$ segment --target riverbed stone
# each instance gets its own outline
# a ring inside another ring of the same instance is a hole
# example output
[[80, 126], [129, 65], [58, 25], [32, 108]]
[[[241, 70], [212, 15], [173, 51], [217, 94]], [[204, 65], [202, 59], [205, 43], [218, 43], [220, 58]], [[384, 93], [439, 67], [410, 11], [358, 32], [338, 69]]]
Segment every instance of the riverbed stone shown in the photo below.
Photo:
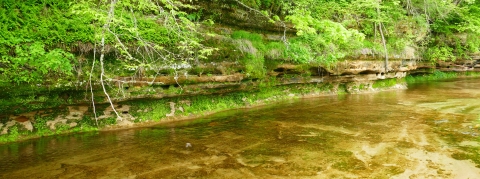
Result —
[[33, 126], [31, 122], [32, 121], [27, 121], [23, 122], [18, 123], [22, 125], [23, 125], [24, 128], [31, 132], [33, 131]]
[[176, 108], [175, 107], [176, 103], [172, 102], [169, 102], [170, 108], [171, 108], [171, 112], [168, 114], [165, 115], [168, 117], [170, 117], [175, 115]]
[[[114, 105], [114, 107], [117, 113], [123, 118], [131, 118], [131, 116], [129, 113], [130, 110], [130, 106], [128, 105]], [[106, 107], [103, 113], [103, 115], [99, 116], [98, 117], [99, 120], [108, 118], [113, 117], [117, 117], [114, 111], [111, 106], [107, 106], [109, 107]], [[97, 110], [99, 110], [98, 108]]]
[[132, 126], [134, 123], [128, 120], [124, 119], [125, 120], [117, 121], [117, 124], [116, 125], [121, 127], [125, 127]]
[[69, 122], [69, 127], [72, 128], [78, 125], [76, 122], [71, 122], [70, 124]]
[[8, 129], [16, 124], [17, 122], [13, 120], [9, 121], [8, 121], [0, 134], [3, 135], [8, 133]]
[[62, 124], [66, 124], [67, 120], [68, 119], [64, 119], [56, 118], [55, 120], [51, 121], [47, 121], [46, 123], [48, 127], [52, 130], [55, 130], [56, 128], [56, 124], [60, 123]]
[[68, 111], [69, 111], [68, 115], [63, 118], [67, 118], [66, 119], [78, 120], [83, 119], [81, 118], [85, 115], [83, 114], [88, 111], [88, 106], [68, 106]]

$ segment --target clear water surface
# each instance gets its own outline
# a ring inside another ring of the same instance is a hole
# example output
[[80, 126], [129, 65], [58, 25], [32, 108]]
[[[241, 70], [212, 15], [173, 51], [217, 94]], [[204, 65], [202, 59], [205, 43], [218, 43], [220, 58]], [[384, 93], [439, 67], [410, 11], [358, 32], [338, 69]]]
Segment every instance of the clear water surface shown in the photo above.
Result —
[[367, 94], [347, 95], [303, 99], [250, 109], [231, 110], [191, 121], [173, 123], [149, 127], [117, 131], [77, 134], [49, 137], [10, 144], [0, 145], [0, 178], [264, 178], [480, 178], [480, 169], [476, 167], [479, 162], [476, 158], [480, 150], [478, 122], [480, 111], [480, 78], [470, 78], [430, 83], [410, 85], [408, 90], [391, 91]]

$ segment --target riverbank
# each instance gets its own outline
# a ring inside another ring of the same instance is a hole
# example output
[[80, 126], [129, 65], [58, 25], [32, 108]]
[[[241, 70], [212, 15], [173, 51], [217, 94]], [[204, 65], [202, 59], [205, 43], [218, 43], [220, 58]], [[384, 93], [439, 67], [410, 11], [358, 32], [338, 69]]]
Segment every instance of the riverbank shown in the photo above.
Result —
[[196, 114], [173, 116], [164, 118], [158, 121], [153, 120], [149, 120], [137, 123], [131, 123], [123, 125], [108, 125], [98, 131], [108, 131], [121, 130], [135, 128], [147, 127], [151, 126], [171, 123], [182, 122], [193, 122], [197, 119], [206, 117], [217, 113], [222, 112], [233, 110], [244, 109], [249, 109], [256, 108], [268, 105], [280, 103], [290, 100], [305, 99], [321, 97], [330, 96], [340, 95], [355, 94], [364, 94], [395, 90], [403, 90], [408, 88], [405, 84], [396, 84], [389, 87], [378, 88], [374, 88], [367, 90], [359, 90], [351, 93], [341, 92], [321, 93], [323, 92], [301, 94], [295, 93], [290, 93], [286, 96], [282, 98], [277, 96], [272, 96], [268, 98], [264, 99], [260, 99], [251, 103], [245, 103], [245, 105], [240, 105], [233, 108], [229, 108], [218, 110], [207, 111], [203, 112], [198, 112], [201, 114]]
[[[288, 100], [293, 100], [303, 98], [310, 98], [324, 96], [366, 93], [397, 89], [406, 89], [406, 84], [403, 79], [388, 79], [367, 83], [358, 84], [356, 83], [320, 83], [283, 85], [267, 84], [263, 85], [257, 89], [249, 91], [243, 91], [221, 94], [216, 94], [192, 96], [180, 96], [171, 98], [155, 99], [146, 99], [126, 101], [114, 104], [122, 119], [121, 121], [116, 119], [109, 105], [101, 105], [97, 106], [97, 121], [94, 115], [89, 109], [88, 105], [81, 106], [73, 106], [67, 107], [71, 110], [60, 113], [53, 113], [53, 115], [35, 115], [33, 125], [29, 121], [21, 122], [16, 122], [12, 125], [0, 126], [0, 131], [8, 131], [8, 133], [0, 136], [0, 143], [15, 142], [47, 136], [86, 132], [99, 131], [121, 130], [125, 129], [143, 127], [172, 122], [193, 120], [222, 111], [231, 110], [242, 108], [252, 108]], [[80, 119], [75, 121], [75, 127], [65, 119]], [[29, 125], [33, 126], [34, 130], [28, 130]], [[82, 116], [77, 116], [80, 114], [85, 114]]]
[[412, 84], [405, 90], [356, 95], [344, 95], [288, 101], [250, 109], [231, 110], [191, 121], [125, 130], [46, 137], [36, 140], [0, 145], [0, 178], [67, 178], [71, 176], [102, 178], [156, 178], [160, 177], [175, 178], [334, 178], [342, 177], [359, 178], [427, 178], [431, 177], [450, 178], [478, 178], [480, 174], [478, 153], [479, 147], [478, 135], [480, 130], [474, 127], [480, 108], [478, 99], [480, 81], [475, 77], [433, 82]]
[[436, 70], [431, 73], [429, 73], [421, 75], [413, 76], [410, 75], [404, 78], [407, 83], [418, 83], [432, 81], [442, 80], [449, 79], [453, 79], [461, 77], [480, 77], [480, 72], [465, 71], [463, 72], [444, 72], [437, 70]]
[[[370, 93], [389, 90], [407, 89], [407, 83], [418, 83], [446, 79], [451, 79], [463, 77], [479, 77], [480, 73], [465, 72], [461, 73], [435, 71], [431, 74], [415, 76], [410, 76], [400, 79], [395, 78], [375, 81], [368, 83], [319, 83], [301, 84], [279, 85], [265, 83], [258, 88], [250, 91], [245, 91], [217, 94], [190, 96], [179, 96], [171, 98], [155, 99], [143, 99], [126, 101], [114, 104], [123, 120], [117, 120], [109, 105], [101, 105], [97, 106], [97, 120], [95, 120], [95, 116], [87, 105], [81, 106], [69, 106], [70, 111], [66, 111], [62, 114], [56, 113], [50, 116], [44, 115], [36, 115], [34, 120], [36, 123], [25, 124], [21, 122], [17, 122], [13, 124], [0, 126], [0, 131], [7, 131], [5, 135], [0, 135], [0, 143], [16, 142], [31, 139], [47, 136], [86, 132], [120, 130], [132, 128], [138, 128], [179, 121], [194, 121], [199, 118], [207, 116], [218, 112], [243, 108], [253, 108], [274, 103], [295, 99], [348, 94]], [[80, 119], [70, 123], [66, 119]], [[28, 131], [28, 124], [35, 128]]]

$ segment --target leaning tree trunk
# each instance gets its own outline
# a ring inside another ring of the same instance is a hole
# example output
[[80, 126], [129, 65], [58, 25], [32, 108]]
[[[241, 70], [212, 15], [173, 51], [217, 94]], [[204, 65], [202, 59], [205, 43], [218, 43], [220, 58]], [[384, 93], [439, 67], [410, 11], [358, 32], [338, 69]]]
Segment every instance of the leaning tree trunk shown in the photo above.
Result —
[[105, 36], [106, 30], [107, 32], [110, 27], [110, 23], [113, 21], [114, 13], [114, 8], [117, 1], [115, 0], [113, 0], [110, 5], [110, 9], [108, 13], [108, 18], [106, 22], [103, 27], [102, 32], [101, 44], [101, 52], [99, 61], [100, 61], [101, 74], [100, 75], [100, 82], [103, 90], [110, 104], [112, 109], [115, 113], [117, 117], [117, 120], [122, 120], [121, 116], [120, 116], [116, 110], [112, 101], [105, 87], [104, 81], [103, 77], [105, 76], [104, 65], [105, 47]]

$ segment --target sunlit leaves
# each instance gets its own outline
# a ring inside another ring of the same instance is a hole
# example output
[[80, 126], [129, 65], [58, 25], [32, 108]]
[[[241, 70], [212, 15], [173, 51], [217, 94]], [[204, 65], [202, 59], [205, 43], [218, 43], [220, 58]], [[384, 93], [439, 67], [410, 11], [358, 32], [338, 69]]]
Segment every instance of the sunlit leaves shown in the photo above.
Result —
[[427, 49], [427, 50], [425, 54], [424, 53], [425, 58], [433, 62], [438, 61], [445, 61], [450, 60], [455, 61], [456, 57], [453, 53], [453, 48], [446, 46], [437, 46]]
[[365, 35], [355, 29], [347, 29], [343, 24], [326, 19], [320, 19], [321, 15], [311, 10], [319, 7], [313, 7], [313, 0], [308, 1], [302, 1], [303, 3], [299, 2], [298, 7], [290, 10], [292, 14], [287, 16], [286, 19], [293, 24], [297, 30], [298, 39], [291, 41], [290, 47], [287, 51], [288, 56], [290, 56], [291, 60], [298, 63], [302, 63], [319, 62], [325, 64], [333, 63], [339, 59], [343, 58], [353, 50], [360, 47], [365, 37]]
[[28, 82], [39, 82], [44, 80], [45, 76], [53, 75], [57, 77], [61, 75], [71, 75], [72, 65], [71, 65], [74, 58], [73, 54], [64, 51], [60, 49], [55, 49], [48, 51], [45, 50], [44, 43], [36, 42], [29, 45], [17, 45], [15, 49], [15, 56], [4, 56], [0, 62], [6, 66], [0, 68], [0, 72], [7, 78], [2, 78], [7, 82], [23, 83]]
[[[116, 53], [116, 60], [121, 61], [116, 64], [122, 64], [124, 69], [153, 70], [148, 74], [157, 73], [160, 68], [175, 66], [179, 64], [188, 63], [202, 59], [211, 54], [214, 48], [206, 47], [202, 44], [203, 34], [198, 31], [201, 11], [190, 14], [182, 11], [186, 9], [196, 9], [191, 5], [185, 4], [181, 1], [175, 0], [161, 0], [157, 1], [145, 0], [130, 0], [114, 1], [108, 0], [102, 1], [101, 5], [95, 5], [96, 0], [84, 0], [74, 6], [73, 10], [79, 14], [86, 13], [93, 17], [91, 22], [96, 28], [96, 40], [105, 39], [106, 44], [113, 45]], [[212, 24], [214, 22], [206, 22]]]

